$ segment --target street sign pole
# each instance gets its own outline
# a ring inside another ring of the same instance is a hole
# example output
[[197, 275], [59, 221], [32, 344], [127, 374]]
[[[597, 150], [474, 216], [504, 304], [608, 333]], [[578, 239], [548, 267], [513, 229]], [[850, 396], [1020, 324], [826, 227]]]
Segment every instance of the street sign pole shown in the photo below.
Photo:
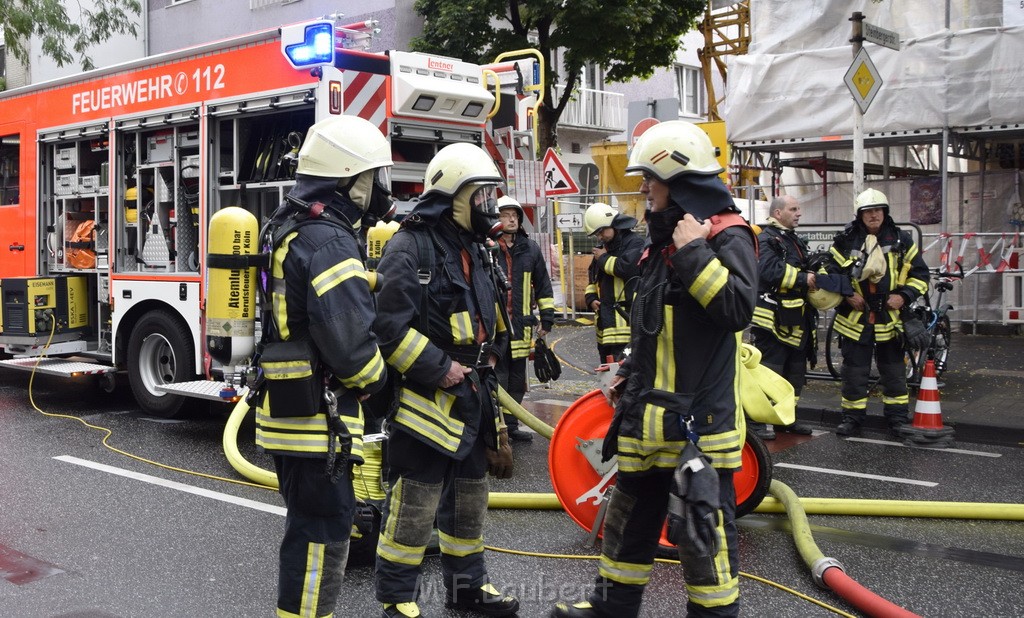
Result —
[[[864, 141], [863, 130], [864, 126], [863, 113], [858, 102], [854, 101], [853, 166], [853, 190], [854, 198], [863, 191], [864, 179]], [[852, 24], [852, 55], [855, 60], [862, 49], [863, 20], [865, 16], [860, 12], [854, 12], [851, 18]]]

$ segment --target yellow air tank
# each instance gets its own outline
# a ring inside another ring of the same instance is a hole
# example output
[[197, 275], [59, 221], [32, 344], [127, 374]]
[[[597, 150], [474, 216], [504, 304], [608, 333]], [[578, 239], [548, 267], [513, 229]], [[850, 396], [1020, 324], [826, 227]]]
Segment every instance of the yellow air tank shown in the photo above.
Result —
[[233, 373], [234, 367], [252, 356], [255, 346], [255, 329], [257, 286], [257, 269], [252, 258], [259, 250], [259, 235], [258, 222], [253, 214], [243, 208], [231, 206], [220, 210], [211, 217], [208, 238], [208, 283], [206, 303], [206, 342], [210, 356], [224, 366], [226, 375]]

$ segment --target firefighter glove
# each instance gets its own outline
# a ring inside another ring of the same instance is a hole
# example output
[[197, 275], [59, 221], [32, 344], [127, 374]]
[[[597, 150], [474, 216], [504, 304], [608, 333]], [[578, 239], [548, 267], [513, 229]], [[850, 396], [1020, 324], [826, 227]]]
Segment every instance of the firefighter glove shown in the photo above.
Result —
[[912, 313], [907, 312], [904, 316], [901, 316], [903, 324], [905, 342], [908, 347], [915, 350], [926, 349], [930, 342], [930, 337], [928, 332], [922, 321]]
[[488, 472], [496, 478], [501, 479], [511, 478], [513, 471], [513, 455], [509, 440], [507, 427], [503, 427], [498, 430], [496, 442], [497, 449], [487, 449]]
[[680, 545], [686, 543], [692, 546], [693, 553], [701, 557], [710, 557], [716, 555], [720, 549], [718, 529], [721, 525], [721, 510], [718, 473], [712, 467], [710, 459], [692, 442], [688, 442], [682, 453], [682, 458], [673, 475], [669, 498], [668, 521], [668, 538], [673, 544]]

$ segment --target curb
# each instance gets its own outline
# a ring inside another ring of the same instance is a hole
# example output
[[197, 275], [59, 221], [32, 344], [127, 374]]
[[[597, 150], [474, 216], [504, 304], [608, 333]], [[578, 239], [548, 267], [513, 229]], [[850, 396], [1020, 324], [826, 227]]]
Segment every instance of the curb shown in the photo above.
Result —
[[[1024, 443], [1024, 430], [1012, 428], [961, 422], [947, 422], [946, 425], [954, 428], [955, 432], [954, 438], [962, 441], [1003, 446], [1021, 447]], [[807, 407], [797, 406], [797, 419], [817, 424], [829, 430], [833, 430], [842, 421], [842, 414], [839, 410], [817, 407]], [[886, 434], [889, 426], [882, 415], [867, 415], [862, 427], [870, 431]]]

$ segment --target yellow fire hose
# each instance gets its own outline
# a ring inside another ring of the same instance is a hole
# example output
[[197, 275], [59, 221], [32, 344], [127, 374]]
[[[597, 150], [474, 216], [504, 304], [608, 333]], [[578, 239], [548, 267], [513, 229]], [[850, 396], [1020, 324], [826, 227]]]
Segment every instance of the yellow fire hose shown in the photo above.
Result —
[[[796, 498], [805, 513], [812, 514], [861, 516], [880, 516], [1024, 521], [1024, 504], [986, 503], [966, 503], [925, 501], [877, 500], [803, 497]], [[239, 452], [237, 440], [239, 428], [250, 408], [244, 399], [249, 389], [243, 389], [241, 398], [234, 408], [227, 422], [223, 437], [223, 448], [228, 461], [239, 474], [256, 483], [277, 489], [278, 485], [276, 474], [250, 463]], [[561, 505], [554, 493], [525, 493], [491, 492], [488, 503], [490, 508], [509, 509], [561, 510]], [[554, 429], [524, 408], [499, 386], [498, 397], [499, 404], [540, 435], [550, 439]], [[786, 513], [785, 505], [777, 497], [767, 496], [754, 511], [760, 513]]]

